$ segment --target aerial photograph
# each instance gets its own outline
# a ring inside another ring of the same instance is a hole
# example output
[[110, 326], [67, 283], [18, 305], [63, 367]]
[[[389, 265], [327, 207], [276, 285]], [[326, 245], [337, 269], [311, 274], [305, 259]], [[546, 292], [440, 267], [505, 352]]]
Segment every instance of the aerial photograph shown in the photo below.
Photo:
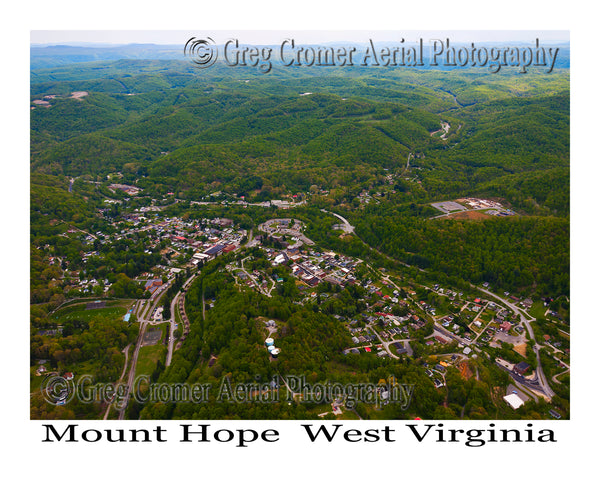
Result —
[[284, 31], [77, 32], [64, 42], [56, 32], [32, 31], [30, 36], [29, 285], [29, 413], [32, 420], [474, 420], [569, 420], [570, 416], [570, 42], [568, 31], [350, 31], [346, 32]]

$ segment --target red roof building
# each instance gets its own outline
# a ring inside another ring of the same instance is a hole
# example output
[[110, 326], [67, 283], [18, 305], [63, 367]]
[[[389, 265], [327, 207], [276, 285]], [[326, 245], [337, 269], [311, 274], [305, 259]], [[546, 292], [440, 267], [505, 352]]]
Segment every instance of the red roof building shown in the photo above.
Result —
[[499, 327], [500, 330], [504, 332], [508, 332], [512, 326], [510, 322], [506, 321], [505, 320]]

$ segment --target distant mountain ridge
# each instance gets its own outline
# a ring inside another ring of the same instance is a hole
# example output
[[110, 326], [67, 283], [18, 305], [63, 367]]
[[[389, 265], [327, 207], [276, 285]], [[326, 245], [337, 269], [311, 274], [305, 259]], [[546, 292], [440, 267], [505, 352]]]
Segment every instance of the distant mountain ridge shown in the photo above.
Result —
[[[184, 53], [184, 38], [181, 44], [132, 44], [120, 45], [83, 43], [75, 45], [68, 44], [32, 44], [30, 48], [30, 69], [50, 68], [77, 63], [81, 63], [97, 61], [109, 61], [123, 59], [165, 60], [187, 60]], [[541, 41], [541, 44], [560, 48], [560, 53], [557, 58], [555, 68], [570, 68], [570, 43], [551, 43], [545, 44]], [[534, 46], [530, 42], [516, 41], [514, 42], [474, 42], [477, 46], [489, 48], [493, 46], [513, 46], [517, 47]], [[320, 45], [327, 48], [340, 46], [349, 47], [366, 48], [367, 43], [345, 42], [330, 42]], [[387, 47], [392, 48], [400, 46], [399, 42], [373, 42], [377, 48]], [[446, 70], [450, 67], [432, 67], [427, 63], [419, 69], [431, 69]], [[279, 44], [256, 45], [256, 46], [272, 48], [274, 51], [279, 48]], [[455, 47], [470, 46], [469, 43], [453, 43]], [[315, 44], [303, 44], [307, 46], [318, 46]], [[278, 64], [278, 60], [274, 59], [273, 64]], [[430, 48], [426, 41], [426, 49]], [[221, 43], [218, 48], [223, 48]], [[406, 46], [412, 45], [407, 42]]]

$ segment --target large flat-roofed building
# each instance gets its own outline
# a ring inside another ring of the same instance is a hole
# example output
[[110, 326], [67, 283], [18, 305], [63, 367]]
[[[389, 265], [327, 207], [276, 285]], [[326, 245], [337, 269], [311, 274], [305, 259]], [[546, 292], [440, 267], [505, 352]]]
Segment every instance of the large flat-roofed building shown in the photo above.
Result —
[[516, 410], [524, 404], [524, 401], [516, 394], [512, 393], [503, 397], [503, 398], [509, 406]]
[[213, 258], [221, 254], [226, 245], [216, 244], [205, 251], [204, 254], [208, 255], [209, 257], [213, 257]]
[[150, 291], [150, 293], [154, 293], [154, 292], [158, 287], [162, 285], [162, 279], [151, 279], [146, 282], [145, 286], [145, 290]]

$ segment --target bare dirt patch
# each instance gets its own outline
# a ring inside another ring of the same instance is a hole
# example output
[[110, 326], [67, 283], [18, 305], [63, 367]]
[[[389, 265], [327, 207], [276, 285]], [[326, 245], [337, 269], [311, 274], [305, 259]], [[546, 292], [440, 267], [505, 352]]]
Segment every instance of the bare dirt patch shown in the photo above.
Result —
[[85, 91], [76, 91], [71, 93], [71, 97], [69, 98], [81, 99], [89, 94]]
[[458, 365], [458, 367], [462, 378], [466, 380], [473, 376], [473, 372], [470, 369], [467, 362], [463, 362]]
[[450, 218], [453, 219], [476, 220], [482, 220], [489, 219], [491, 215], [488, 215], [479, 211], [465, 211], [461, 212], [457, 212], [444, 217], [440, 217], [440, 219], [446, 219]]
[[521, 343], [513, 346], [513, 350], [515, 351], [524, 357], [526, 357], [526, 345], [525, 343]]

